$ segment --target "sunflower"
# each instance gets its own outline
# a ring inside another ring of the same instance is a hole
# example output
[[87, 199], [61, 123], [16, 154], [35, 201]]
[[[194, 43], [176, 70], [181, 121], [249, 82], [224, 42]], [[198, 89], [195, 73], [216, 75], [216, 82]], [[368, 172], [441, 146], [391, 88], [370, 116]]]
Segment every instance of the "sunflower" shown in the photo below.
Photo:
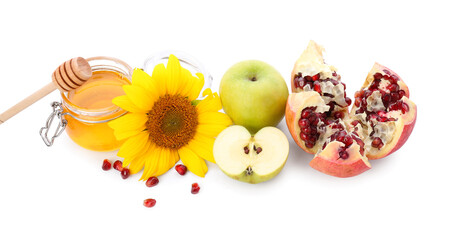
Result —
[[186, 69], [180, 66], [180, 62], [174, 55], [170, 55], [167, 65], [159, 64], [155, 67], [151, 76], [140, 69], [134, 69], [132, 77], [132, 84], [123, 86], [123, 90], [126, 94], [113, 99], [114, 104], [126, 110], [128, 113], [117, 119], [109, 122], [109, 126], [114, 129], [115, 137], [119, 140], [125, 140], [117, 155], [123, 158], [123, 167], [128, 167], [133, 175], [144, 169], [140, 180], [146, 180], [150, 177], [162, 175], [174, 166], [179, 159], [191, 172], [203, 178], [208, 169], [204, 160], [215, 163], [212, 150], [215, 138], [220, 132], [233, 123], [227, 115], [219, 111], [222, 107], [220, 99], [217, 93], [213, 93], [209, 88], [203, 91], [204, 99], [200, 101], [196, 100], [204, 85], [204, 76], [199, 73], [194, 76]]

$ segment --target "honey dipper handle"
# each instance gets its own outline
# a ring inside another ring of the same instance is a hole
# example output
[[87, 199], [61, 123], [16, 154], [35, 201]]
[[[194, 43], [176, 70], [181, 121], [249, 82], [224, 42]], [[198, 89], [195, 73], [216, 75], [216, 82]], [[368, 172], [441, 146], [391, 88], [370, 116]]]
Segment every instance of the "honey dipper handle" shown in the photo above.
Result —
[[52, 82], [51, 82], [45, 86], [31, 95], [15, 105], [3, 113], [0, 114], [0, 124], [4, 123], [7, 120], [23, 110], [34, 103], [50, 93], [55, 90], [56, 90], [56, 85]]

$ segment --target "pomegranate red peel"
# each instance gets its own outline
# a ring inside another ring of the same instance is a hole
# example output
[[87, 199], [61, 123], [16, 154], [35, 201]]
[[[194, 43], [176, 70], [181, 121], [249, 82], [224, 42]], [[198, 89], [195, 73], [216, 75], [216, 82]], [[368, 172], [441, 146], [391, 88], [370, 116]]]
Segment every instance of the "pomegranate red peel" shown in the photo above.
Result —
[[329, 175], [343, 178], [355, 176], [360, 174], [370, 169], [371, 166], [366, 157], [361, 155], [359, 151], [360, 147], [354, 142], [346, 151], [350, 154], [347, 159], [342, 159], [339, 155], [338, 149], [344, 146], [344, 144], [337, 141], [331, 142], [320, 152], [310, 161], [309, 165], [313, 168], [319, 171]]

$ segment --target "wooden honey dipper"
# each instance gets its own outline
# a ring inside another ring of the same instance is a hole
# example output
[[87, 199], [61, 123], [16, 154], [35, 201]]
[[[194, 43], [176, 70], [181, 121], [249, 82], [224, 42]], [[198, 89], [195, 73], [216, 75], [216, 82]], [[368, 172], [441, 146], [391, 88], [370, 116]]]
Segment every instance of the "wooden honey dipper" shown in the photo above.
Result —
[[42, 88], [4, 112], [0, 114], [0, 124], [4, 123], [7, 120], [42, 98], [57, 89], [58, 89], [62, 92], [67, 92], [77, 88], [82, 85], [92, 76], [92, 72], [91, 68], [89, 64], [85, 59], [81, 57], [77, 57], [67, 61], [62, 64], [53, 72], [52, 77], [52, 82], [51, 82]]

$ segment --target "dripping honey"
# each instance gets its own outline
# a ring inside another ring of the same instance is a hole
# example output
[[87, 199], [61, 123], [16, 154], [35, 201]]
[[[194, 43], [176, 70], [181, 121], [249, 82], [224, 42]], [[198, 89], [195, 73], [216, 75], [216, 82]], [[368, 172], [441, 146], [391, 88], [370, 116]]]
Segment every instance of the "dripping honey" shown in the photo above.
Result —
[[127, 112], [112, 103], [113, 98], [124, 94], [122, 86], [131, 83], [127, 76], [119, 72], [108, 70], [102, 70], [100, 71], [93, 71], [92, 76], [87, 82], [80, 87], [64, 95], [63, 96], [63, 105], [65, 114], [64, 116], [68, 123], [66, 129], [68, 136], [77, 144], [87, 149], [97, 151], [112, 151], [118, 149], [123, 142], [116, 140], [112, 129], [108, 126], [108, 122], [125, 114]]

